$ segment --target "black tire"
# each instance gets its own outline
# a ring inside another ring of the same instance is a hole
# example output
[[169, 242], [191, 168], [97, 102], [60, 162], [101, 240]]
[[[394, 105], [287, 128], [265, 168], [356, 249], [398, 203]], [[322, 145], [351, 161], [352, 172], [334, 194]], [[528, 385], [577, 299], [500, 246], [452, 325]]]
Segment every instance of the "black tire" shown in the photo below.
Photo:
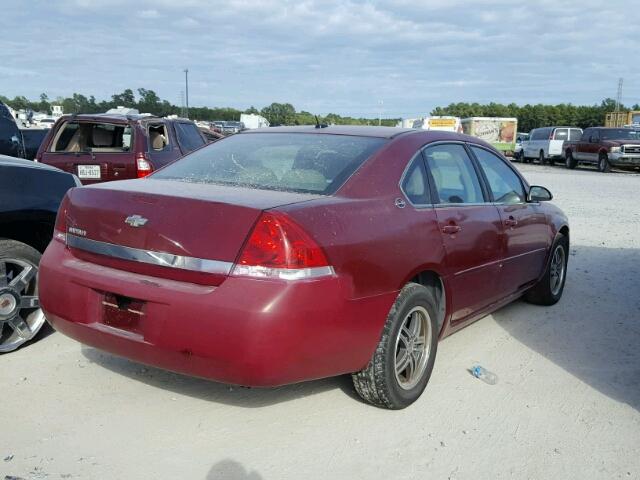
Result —
[[607, 173], [611, 171], [611, 167], [607, 157], [606, 153], [601, 153], [599, 154], [598, 165], [598, 169], [600, 172]]
[[[0, 239], [0, 261], [4, 266], [3, 270], [8, 274], [6, 261], [9, 261], [9, 265], [17, 260], [35, 267], [32, 279], [28, 282], [30, 283], [23, 293], [37, 298], [38, 291], [37, 276], [37, 270], [41, 257], [40, 252], [28, 245], [17, 241], [5, 239]], [[20, 310], [20, 314], [24, 312], [28, 314], [29, 327], [32, 327], [29, 335], [17, 341], [12, 341], [10, 328], [5, 326], [4, 329], [0, 329], [0, 353], [5, 353], [21, 347], [37, 339], [45, 324], [43, 317], [36, 322], [31, 323], [33, 318], [31, 314], [36, 310], [40, 311], [38, 306], [31, 309]], [[11, 284], [7, 282], [11, 277], [3, 277], [0, 283], [0, 291], [4, 289], [6, 294], [7, 288], [11, 291]]]
[[544, 155], [544, 151], [542, 149], [539, 153], [539, 157], [538, 157], [540, 165], [544, 165], [546, 164], [546, 160]]
[[571, 150], [567, 150], [565, 157], [566, 158], [565, 163], [566, 168], [571, 169], [575, 169], [577, 165], [577, 162], [573, 156]]
[[[559, 301], [562, 295], [565, 286], [567, 270], [569, 250], [569, 242], [567, 237], [563, 235], [559, 235], [552, 247], [544, 274], [538, 283], [525, 294], [525, 300], [534, 304], [548, 306], [553, 305]], [[563, 272], [560, 280], [560, 284], [554, 288], [554, 284], [552, 280], [553, 272], [553, 267], [552, 265], [557, 249], [562, 249], [563, 263]]]
[[[418, 399], [426, 387], [433, 368], [437, 350], [438, 334], [436, 317], [438, 310], [434, 296], [430, 290], [423, 286], [415, 283], [409, 283], [400, 292], [389, 313], [379, 342], [371, 360], [363, 370], [352, 375], [354, 385], [356, 390], [363, 400], [376, 406], [389, 409], [401, 409], [407, 407]], [[426, 360], [415, 386], [408, 389], [402, 387], [396, 373], [396, 365], [398, 341], [402, 327], [409, 317], [409, 313], [416, 309], [426, 310], [428, 316], [427, 320], [431, 332], [430, 341], [424, 340], [429, 349], [424, 355]]]

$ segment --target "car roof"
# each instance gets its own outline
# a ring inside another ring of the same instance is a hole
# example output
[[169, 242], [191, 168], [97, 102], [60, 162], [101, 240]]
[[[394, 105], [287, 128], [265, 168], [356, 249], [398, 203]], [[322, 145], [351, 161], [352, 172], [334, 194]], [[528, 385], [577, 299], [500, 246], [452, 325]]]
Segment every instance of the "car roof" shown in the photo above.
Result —
[[393, 127], [379, 126], [333, 125], [319, 128], [314, 125], [305, 125], [303, 126], [294, 126], [272, 127], [249, 130], [241, 133], [244, 134], [284, 133], [298, 133], [321, 134], [343, 135], [384, 138], [392, 138], [404, 133], [413, 132], [417, 132], [420, 130]]

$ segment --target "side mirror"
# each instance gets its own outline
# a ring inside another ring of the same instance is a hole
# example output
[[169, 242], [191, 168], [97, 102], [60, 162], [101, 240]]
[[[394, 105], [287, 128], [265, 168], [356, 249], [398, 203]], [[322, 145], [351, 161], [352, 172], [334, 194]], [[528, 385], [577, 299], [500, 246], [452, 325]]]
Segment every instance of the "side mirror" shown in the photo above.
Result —
[[529, 202], [536, 202], [549, 201], [553, 199], [552, 193], [546, 188], [542, 186], [537, 186], [533, 185], [535, 186], [531, 186], [528, 194], [528, 198], [527, 198]]

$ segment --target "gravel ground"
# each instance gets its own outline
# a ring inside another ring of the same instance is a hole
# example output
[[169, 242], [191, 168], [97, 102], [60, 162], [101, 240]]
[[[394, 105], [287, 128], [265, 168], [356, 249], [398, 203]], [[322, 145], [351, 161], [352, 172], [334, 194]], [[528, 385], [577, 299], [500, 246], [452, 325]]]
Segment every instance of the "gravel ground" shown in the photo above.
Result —
[[[148, 368], [83, 346], [59, 334], [52, 334], [36, 344], [0, 358], [2, 394], [0, 413], [0, 477], [105, 479], [118, 478], [267, 480], [297, 478], [430, 479], [571, 478], [589, 479], [640, 478], [640, 175], [520, 165], [530, 182], [547, 186], [570, 217], [573, 234], [568, 279], [563, 299], [555, 307], [545, 308], [517, 302], [442, 341], [434, 372], [425, 394], [411, 408], [393, 413], [359, 403], [347, 376], [269, 390], [239, 389]], [[491, 387], [472, 377], [466, 370], [477, 361], [500, 376], [498, 384]]]

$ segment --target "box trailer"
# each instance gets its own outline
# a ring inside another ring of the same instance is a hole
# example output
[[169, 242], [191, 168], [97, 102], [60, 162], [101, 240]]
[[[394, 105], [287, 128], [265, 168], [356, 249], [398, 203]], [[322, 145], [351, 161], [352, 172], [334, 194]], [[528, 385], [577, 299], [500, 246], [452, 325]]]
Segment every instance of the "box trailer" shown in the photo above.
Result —
[[515, 150], [517, 126], [517, 118], [489, 117], [469, 117], [461, 120], [463, 133], [480, 138], [491, 144], [497, 149], [506, 154], [512, 154]]
[[640, 111], [627, 111], [625, 112], [611, 112], [606, 114], [605, 121], [605, 127], [622, 127], [634, 125], [640, 125]]

